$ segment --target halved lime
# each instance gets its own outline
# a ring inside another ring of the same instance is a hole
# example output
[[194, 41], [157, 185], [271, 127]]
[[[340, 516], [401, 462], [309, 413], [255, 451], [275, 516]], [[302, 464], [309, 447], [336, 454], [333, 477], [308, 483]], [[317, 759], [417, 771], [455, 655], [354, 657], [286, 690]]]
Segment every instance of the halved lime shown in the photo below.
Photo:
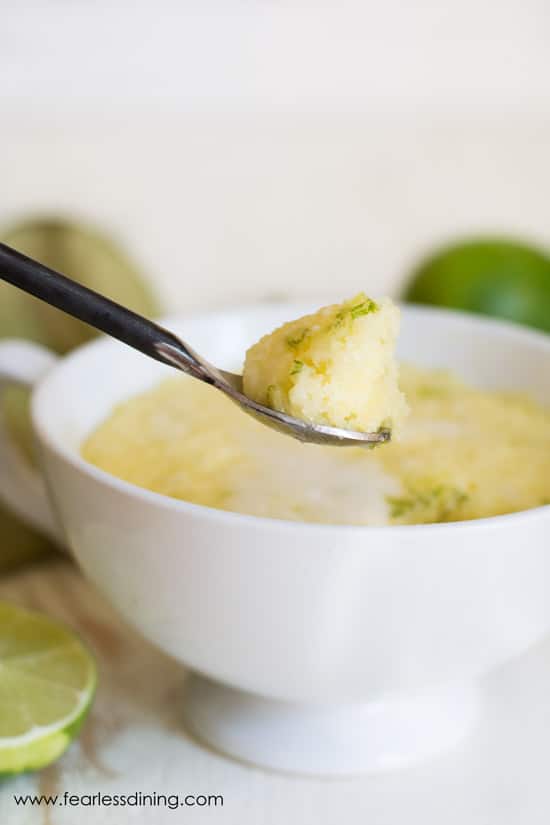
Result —
[[[0, 228], [0, 240], [91, 288], [102, 292], [141, 314], [153, 316], [159, 313], [158, 304], [140, 269], [117, 241], [81, 222], [45, 214], [24, 218], [15, 225]], [[61, 354], [97, 335], [94, 329], [0, 280], [0, 338], [23, 338], [43, 345]], [[20, 521], [0, 504], [0, 571], [9, 569], [24, 561], [45, 555], [54, 548], [49, 540]], [[28, 409], [28, 390], [11, 389], [0, 410], [12, 434], [24, 448], [26, 453], [32, 457], [34, 448]]]
[[91, 654], [73, 632], [61, 624], [46, 616], [24, 610], [8, 603], [0, 602], [0, 774], [11, 774], [43, 768], [58, 758], [76, 736], [91, 706], [97, 679], [96, 666]]

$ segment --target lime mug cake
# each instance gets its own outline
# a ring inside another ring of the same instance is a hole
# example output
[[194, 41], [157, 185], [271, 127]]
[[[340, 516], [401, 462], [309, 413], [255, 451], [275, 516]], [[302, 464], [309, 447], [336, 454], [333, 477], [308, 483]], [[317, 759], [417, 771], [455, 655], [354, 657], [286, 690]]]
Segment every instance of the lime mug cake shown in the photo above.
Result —
[[[261, 397], [265, 392], [279, 408], [317, 420], [347, 422], [347, 427], [393, 426], [392, 442], [372, 450], [300, 444], [243, 414], [233, 403], [210, 387], [185, 376], [171, 378], [117, 406], [82, 445], [82, 457], [110, 474], [157, 493], [214, 508], [277, 519], [334, 524], [383, 525], [462, 521], [518, 511], [550, 503], [550, 410], [519, 394], [489, 391], [468, 386], [451, 373], [395, 364], [393, 352], [398, 323], [396, 309], [389, 301], [377, 302], [378, 311], [353, 312], [353, 307], [371, 307], [364, 295], [278, 329], [248, 351], [243, 378], [247, 391]], [[355, 365], [354, 380], [346, 380], [351, 365]], [[294, 361], [305, 365], [291, 376]], [[368, 376], [377, 389], [362, 386]], [[338, 312], [345, 312], [343, 322], [338, 324]], [[377, 364], [369, 364], [369, 352]]]
[[287, 323], [265, 336], [247, 352], [243, 372], [243, 385], [245, 394], [259, 403], [313, 423], [365, 432], [376, 432], [386, 428], [396, 434], [408, 412], [407, 404], [398, 384], [398, 365], [395, 359], [395, 347], [399, 329], [399, 309], [390, 299], [375, 301], [361, 293], [348, 301], [322, 308], [315, 313]]

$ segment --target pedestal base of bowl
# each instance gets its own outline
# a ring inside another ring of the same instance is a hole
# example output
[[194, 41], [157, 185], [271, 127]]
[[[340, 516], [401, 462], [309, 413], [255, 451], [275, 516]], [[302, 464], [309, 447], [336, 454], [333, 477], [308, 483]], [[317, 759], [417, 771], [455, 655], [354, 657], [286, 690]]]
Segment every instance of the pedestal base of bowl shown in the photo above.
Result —
[[459, 685], [420, 695], [395, 697], [381, 701], [335, 706], [295, 704], [266, 699], [193, 674], [186, 683], [185, 722], [191, 733], [217, 750], [242, 761], [278, 771], [333, 776], [392, 769], [426, 759], [451, 748], [470, 732], [477, 717], [479, 698], [475, 685]]

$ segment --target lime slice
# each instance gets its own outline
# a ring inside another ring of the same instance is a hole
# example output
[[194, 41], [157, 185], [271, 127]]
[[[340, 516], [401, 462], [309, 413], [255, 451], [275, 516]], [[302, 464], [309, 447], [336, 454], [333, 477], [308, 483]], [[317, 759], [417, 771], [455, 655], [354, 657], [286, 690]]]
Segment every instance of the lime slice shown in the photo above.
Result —
[[0, 774], [11, 774], [43, 768], [58, 758], [76, 736], [91, 706], [97, 678], [94, 659], [78, 638], [69, 629], [49, 618], [0, 601]]

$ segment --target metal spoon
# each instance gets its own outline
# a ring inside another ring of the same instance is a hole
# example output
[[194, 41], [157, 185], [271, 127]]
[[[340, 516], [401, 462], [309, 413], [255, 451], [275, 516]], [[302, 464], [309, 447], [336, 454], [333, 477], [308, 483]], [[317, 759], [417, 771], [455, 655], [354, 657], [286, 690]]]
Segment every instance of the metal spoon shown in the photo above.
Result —
[[387, 430], [371, 433], [360, 432], [311, 423], [261, 405], [244, 395], [241, 376], [216, 368], [169, 331], [124, 307], [5, 245], [0, 243], [0, 278], [138, 350], [146, 355], [180, 370], [219, 389], [246, 412], [270, 427], [308, 443], [345, 446], [373, 446], [390, 440], [391, 432]]

